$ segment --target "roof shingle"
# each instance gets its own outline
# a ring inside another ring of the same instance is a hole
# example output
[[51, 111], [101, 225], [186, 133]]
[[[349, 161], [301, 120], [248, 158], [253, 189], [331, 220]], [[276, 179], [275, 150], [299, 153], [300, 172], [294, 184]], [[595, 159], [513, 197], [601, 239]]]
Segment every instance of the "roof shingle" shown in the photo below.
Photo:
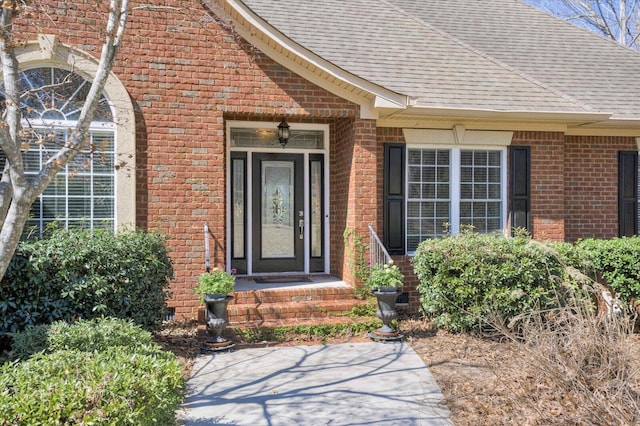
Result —
[[291, 40], [346, 71], [387, 89], [415, 98], [418, 106], [442, 108], [548, 112], [613, 112], [613, 118], [640, 118], [640, 54], [542, 12], [517, 0], [282, 0], [242, 0], [247, 7]]

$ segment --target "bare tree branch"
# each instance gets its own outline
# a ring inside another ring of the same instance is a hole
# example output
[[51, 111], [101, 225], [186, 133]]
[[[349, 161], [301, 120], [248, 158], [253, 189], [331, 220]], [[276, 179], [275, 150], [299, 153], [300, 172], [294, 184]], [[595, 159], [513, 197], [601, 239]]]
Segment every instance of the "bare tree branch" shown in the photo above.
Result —
[[[31, 205], [52, 181], [57, 173], [61, 170], [86, 146], [89, 135], [89, 129], [95, 115], [106, 84], [114, 64], [126, 26], [128, 16], [129, 0], [110, 0], [105, 39], [102, 49], [97, 71], [83, 105], [76, 125], [59, 151], [43, 164], [35, 178], [30, 179], [26, 176], [21, 152], [23, 139], [22, 122], [22, 112], [20, 106], [19, 66], [13, 44], [13, 20], [16, 14], [26, 3], [7, 0], [0, 4], [0, 60], [2, 68], [6, 106], [0, 126], [0, 147], [6, 158], [6, 162], [0, 184], [0, 226], [0, 279], [4, 276], [29, 216]], [[38, 91], [43, 90], [41, 86]]]
[[575, 23], [613, 40], [624, 46], [635, 49], [639, 48], [638, 43], [640, 39], [640, 0], [523, 0], [531, 4], [566, 20]]

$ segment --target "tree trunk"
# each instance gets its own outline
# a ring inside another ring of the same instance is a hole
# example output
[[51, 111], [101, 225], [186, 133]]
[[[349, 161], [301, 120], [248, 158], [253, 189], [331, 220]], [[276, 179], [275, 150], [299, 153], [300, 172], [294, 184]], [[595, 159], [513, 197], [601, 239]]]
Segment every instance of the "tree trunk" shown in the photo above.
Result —
[[6, 164], [2, 164], [4, 171], [0, 181], [0, 266], [0, 281], [4, 275], [16, 249], [26, 223], [29, 217], [31, 205], [52, 181], [57, 173], [65, 167], [84, 146], [98, 103], [114, 64], [116, 55], [122, 40], [128, 17], [129, 0], [110, 0], [104, 41], [97, 70], [76, 124], [64, 146], [44, 164], [36, 176], [28, 179], [25, 173], [22, 159], [21, 118], [19, 84], [19, 66], [14, 48], [21, 45], [13, 41], [13, 23], [14, 13], [28, 13], [32, 11], [5, 7], [0, 8], [0, 57], [6, 102], [6, 107], [0, 125], [0, 147], [6, 159]]

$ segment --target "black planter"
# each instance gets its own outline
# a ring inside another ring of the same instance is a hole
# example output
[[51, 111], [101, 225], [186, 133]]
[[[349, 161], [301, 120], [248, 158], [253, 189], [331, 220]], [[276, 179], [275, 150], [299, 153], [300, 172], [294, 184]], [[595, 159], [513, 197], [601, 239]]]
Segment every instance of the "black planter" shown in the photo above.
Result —
[[390, 289], [381, 289], [384, 291], [372, 291], [377, 300], [377, 307], [376, 316], [381, 319], [383, 323], [382, 327], [368, 334], [370, 337], [375, 340], [387, 341], [400, 340], [403, 336], [390, 325], [392, 321], [397, 318], [396, 303], [396, 299], [401, 292], [394, 288]]
[[232, 344], [231, 340], [224, 338], [221, 334], [228, 323], [227, 310], [227, 305], [234, 297], [220, 294], [205, 294], [204, 298], [206, 306], [206, 331], [207, 339], [205, 343], [206, 347], [211, 349], [222, 348], [227, 348]]

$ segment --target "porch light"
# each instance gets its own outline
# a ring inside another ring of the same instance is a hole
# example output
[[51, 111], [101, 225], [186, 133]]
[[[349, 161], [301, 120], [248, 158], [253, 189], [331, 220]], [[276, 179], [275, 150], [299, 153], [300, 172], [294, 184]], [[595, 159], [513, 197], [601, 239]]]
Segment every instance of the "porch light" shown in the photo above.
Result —
[[290, 133], [289, 129], [290, 127], [287, 123], [285, 118], [281, 118], [283, 119], [277, 127], [278, 128], [277, 132], [278, 142], [282, 145], [283, 149], [289, 141]]

